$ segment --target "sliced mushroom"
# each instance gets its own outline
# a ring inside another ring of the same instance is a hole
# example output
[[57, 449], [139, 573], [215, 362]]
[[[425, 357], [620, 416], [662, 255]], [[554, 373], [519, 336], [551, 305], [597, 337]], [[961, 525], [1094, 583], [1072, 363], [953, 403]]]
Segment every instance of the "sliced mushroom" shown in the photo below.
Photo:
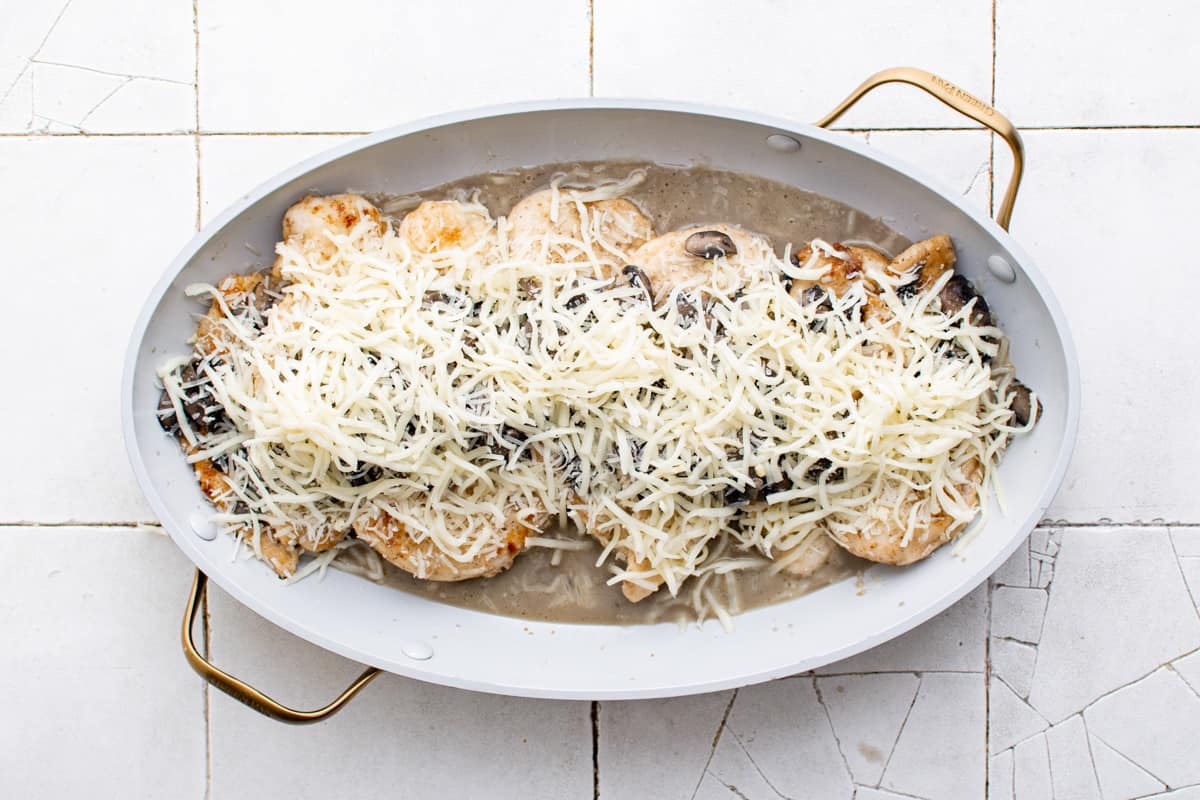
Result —
[[977, 327], [988, 327], [992, 325], [990, 310], [984, 298], [976, 292], [972, 284], [961, 275], [954, 275], [943, 288], [939, 294], [942, 311], [948, 315], [954, 315], [974, 299], [975, 303], [970, 314], [970, 323]]
[[623, 273], [628, 280], [631, 286], [638, 287], [642, 289], [645, 293], [648, 301], [653, 307], [654, 303], [654, 297], [652, 285], [650, 280], [644, 271], [639, 267], [635, 265], [628, 265], [623, 268]]
[[918, 278], [896, 288], [896, 292], [901, 302], [906, 303], [910, 301], [918, 293], [920, 286], [920, 279]]
[[1040, 399], [1036, 401], [1036, 410], [1033, 406], [1034, 398], [1030, 388], [1018, 381], [1014, 381], [1010, 388], [1009, 395], [1010, 399], [1009, 406], [1013, 413], [1014, 421], [1021, 426], [1027, 425], [1031, 418], [1038, 419], [1042, 416], [1043, 408]]
[[806, 471], [805, 478], [814, 483], [819, 482], [822, 476], [827, 474], [827, 480], [831, 482], [843, 481], [845, 473], [843, 467], [834, 468], [831, 460], [827, 458], [820, 458]]
[[352, 473], [346, 475], [346, 479], [351, 486], [356, 487], [362, 486], [376, 481], [383, 477], [383, 469], [377, 465], [371, 464], [360, 464], [358, 468]]
[[679, 293], [676, 297], [676, 305], [680, 319], [684, 327], [689, 326], [700, 314], [699, 303], [694, 301], [687, 293]]
[[762, 499], [763, 493], [763, 482], [761, 478], [754, 478], [749, 484], [739, 486], [727, 487], [724, 492], [724, 503], [729, 506], [744, 506]]
[[690, 235], [685, 242], [685, 251], [690, 255], [708, 260], [737, 254], [738, 250], [732, 238], [726, 233], [715, 230], [703, 230]]

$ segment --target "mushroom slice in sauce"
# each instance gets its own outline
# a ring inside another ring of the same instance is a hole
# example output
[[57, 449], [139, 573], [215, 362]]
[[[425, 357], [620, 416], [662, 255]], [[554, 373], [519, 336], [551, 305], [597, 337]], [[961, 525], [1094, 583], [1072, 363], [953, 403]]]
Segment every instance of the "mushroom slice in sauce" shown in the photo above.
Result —
[[685, 252], [690, 255], [708, 260], [737, 254], [738, 250], [732, 238], [726, 233], [715, 230], [703, 230], [690, 235], [685, 241]]
[[971, 308], [970, 318], [971, 324], [977, 327], [989, 327], [993, 324], [989, 308], [985, 299], [975, 291], [973, 285], [961, 275], [955, 274], [945, 285], [939, 294], [942, 311], [948, 315], [956, 314], [964, 307], [973, 300], [975, 305]]
[[1043, 407], [1040, 399], [1036, 400], [1036, 408], [1034, 404], [1035, 399], [1030, 388], [1018, 381], [1014, 381], [1010, 388], [1009, 394], [1010, 400], [1009, 406], [1013, 413], [1014, 421], [1019, 425], [1024, 426], [1028, 424], [1031, 418], [1040, 419], [1043, 412]]

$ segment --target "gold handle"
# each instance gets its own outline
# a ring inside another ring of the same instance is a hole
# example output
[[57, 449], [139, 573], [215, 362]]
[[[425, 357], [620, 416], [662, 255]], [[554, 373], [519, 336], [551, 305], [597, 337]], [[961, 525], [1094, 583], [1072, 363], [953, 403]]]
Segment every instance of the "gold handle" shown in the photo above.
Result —
[[200, 654], [194, 643], [195, 618], [206, 589], [207, 577], [197, 568], [182, 625], [182, 640], [185, 657], [193, 669], [210, 684], [228, 695], [262, 714], [277, 720], [293, 724], [308, 724], [330, 717], [339, 710], [365, 686], [379, 674], [380, 670], [369, 667], [344, 691], [326, 706], [310, 711], [296, 710], [285, 706], [244, 682], [217, 667]]
[[989, 105], [951, 83], [927, 71], [910, 67], [898, 67], [881, 71], [868, 78], [832, 111], [814, 124], [823, 128], [829, 127], [864, 96], [877, 87], [888, 83], [901, 82], [920, 88], [954, 110], [992, 130], [1005, 140], [1012, 152], [1013, 166], [1009, 183], [996, 215], [996, 221], [1004, 230], [1008, 229], [1024, 168], [1024, 146], [1018, 131], [1009, 120]]

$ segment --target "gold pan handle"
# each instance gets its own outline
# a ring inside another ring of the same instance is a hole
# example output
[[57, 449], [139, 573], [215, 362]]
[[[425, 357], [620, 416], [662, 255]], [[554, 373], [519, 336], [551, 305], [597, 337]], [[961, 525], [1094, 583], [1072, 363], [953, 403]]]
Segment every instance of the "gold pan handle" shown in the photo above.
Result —
[[220, 669], [199, 653], [194, 640], [195, 619], [206, 590], [207, 577], [197, 568], [182, 624], [182, 640], [185, 657], [192, 668], [208, 683], [244, 704], [264, 715], [283, 722], [294, 724], [309, 724], [328, 718], [338, 711], [365, 686], [381, 672], [375, 668], [368, 668], [344, 691], [330, 703], [320, 708], [308, 711], [295, 710], [280, 703], [241, 680]]
[[879, 86], [890, 83], [905, 83], [921, 89], [963, 115], [987, 127], [1004, 139], [1012, 152], [1013, 166], [1009, 183], [996, 214], [996, 222], [1007, 231], [1009, 226], [1024, 167], [1024, 146], [1018, 131], [1009, 120], [992, 107], [948, 81], [927, 71], [911, 67], [898, 67], [881, 71], [868, 78], [832, 111], [814, 124], [825, 129], [831, 125], [868, 93]]

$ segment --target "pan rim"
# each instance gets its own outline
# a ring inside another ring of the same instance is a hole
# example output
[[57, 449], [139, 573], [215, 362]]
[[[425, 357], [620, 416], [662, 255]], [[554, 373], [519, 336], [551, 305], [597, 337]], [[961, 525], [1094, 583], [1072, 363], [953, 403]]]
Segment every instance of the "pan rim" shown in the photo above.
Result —
[[[912, 178], [970, 218], [1014, 255], [1046, 307], [1062, 348], [1066, 371], [1065, 425], [1048, 482], [1019, 529], [1028, 531], [1034, 528], [1063, 481], [1077, 437], [1080, 408], [1079, 359], [1061, 306], [1039, 269], [1014, 239], [988, 216], [965, 205], [958, 195], [914, 166], [875, 150], [840, 131], [830, 131], [763, 113], [682, 101], [622, 98], [579, 98], [513, 102], [457, 111], [426, 117], [353, 139], [292, 165], [250, 190], [201, 229], [170, 262], [150, 292], [134, 324], [126, 354], [121, 386], [121, 422], [127, 453], [137, 481], [156, 515], [164, 521], [172, 516], [163, 498], [154, 490], [135, 432], [133, 388], [139, 353], [151, 319], [177, 275], [187, 267], [202, 247], [229, 223], [278, 188], [319, 167], [384, 142], [464, 122], [551, 111], [622, 110], [672, 113], [749, 123], [821, 141]], [[400, 675], [463, 689], [526, 697], [599, 700], [681, 696], [738, 687], [786, 676], [841, 660], [903, 634], [948, 608], [982, 583], [1021, 545], [1027, 535], [1013, 537], [990, 562], [985, 563], [936, 601], [884, 629], [831, 652], [755, 672], [741, 672], [723, 679], [624, 689], [567, 689], [520, 685], [448, 675], [415, 662], [383, 661], [367, 652], [332, 639], [281, 612], [238, 585], [180, 532], [164, 526], [185, 555], [236, 600], [275, 624], [308, 641], [346, 657]]]

